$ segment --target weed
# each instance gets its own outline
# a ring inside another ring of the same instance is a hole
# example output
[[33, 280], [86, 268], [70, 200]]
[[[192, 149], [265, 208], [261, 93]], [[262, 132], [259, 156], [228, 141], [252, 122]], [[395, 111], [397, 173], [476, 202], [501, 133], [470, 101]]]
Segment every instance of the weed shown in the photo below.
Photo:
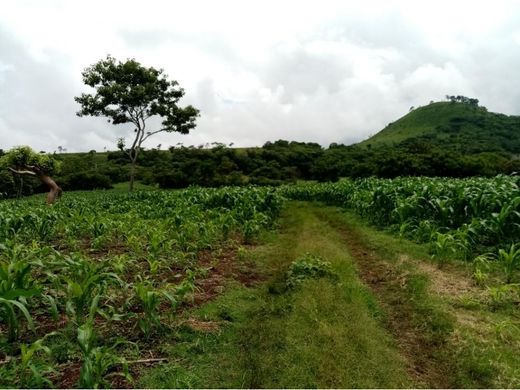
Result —
[[302, 284], [303, 281], [307, 279], [313, 279], [327, 277], [334, 281], [338, 280], [338, 276], [332, 270], [330, 262], [324, 261], [321, 257], [308, 253], [293, 262], [288, 271], [286, 277], [286, 284], [288, 288], [294, 288]]

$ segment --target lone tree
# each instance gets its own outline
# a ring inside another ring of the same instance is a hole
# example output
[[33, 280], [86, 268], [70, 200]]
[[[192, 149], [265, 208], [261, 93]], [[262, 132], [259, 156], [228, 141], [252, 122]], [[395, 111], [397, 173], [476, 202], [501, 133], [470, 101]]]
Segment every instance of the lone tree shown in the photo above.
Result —
[[37, 153], [27, 146], [21, 146], [10, 150], [0, 158], [0, 167], [6, 168], [16, 175], [21, 177], [26, 176], [30, 176], [35, 177], [49, 188], [49, 192], [47, 196], [47, 204], [53, 204], [61, 194], [62, 190], [50, 176], [58, 171], [61, 163], [47, 154], [41, 154]]
[[[184, 90], [178, 86], [177, 82], [168, 80], [162, 69], [146, 68], [133, 59], [129, 59], [125, 62], [118, 61], [109, 55], [104, 59], [85, 69], [82, 74], [84, 83], [96, 90], [95, 94], [82, 94], [74, 99], [81, 105], [81, 110], [77, 112], [78, 116], [106, 116], [109, 123], [118, 124], [130, 123], [135, 126], [134, 130], [135, 136], [130, 147], [125, 149], [124, 139], [119, 139], [118, 147], [127, 153], [131, 162], [129, 190], [132, 191], [134, 186], [136, 163], [143, 143], [152, 135], [162, 132], [178, 132], [185, 135], [196, 126], [195, 120], [199, 114], [198, 110], [190, 105], [182, 108], [176, 104], [184, 95]], [[146, 128], [147, 120], [153, 117], [158, 117], [162, 119], [161, 125], [149, 132]]]

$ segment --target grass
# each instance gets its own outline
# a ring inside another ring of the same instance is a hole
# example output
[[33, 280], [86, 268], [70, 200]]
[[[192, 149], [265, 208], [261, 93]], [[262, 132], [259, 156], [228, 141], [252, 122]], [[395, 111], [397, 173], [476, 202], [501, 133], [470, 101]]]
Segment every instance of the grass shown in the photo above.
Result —
[[[439, 369], [446, 382], [442, 383], [443, 387], [476, 388], [518, 388], [520, 384], [520, 365], [517, 358], [517, 353], [520, 347], [520, 317], [517, 305], [511, 302], [492, 302], [485, 288], [477, 287], [471, 279], [471, 268], [466, 263], [451, 261], [440, 271], [432, 262], [426, 245], [421, 245], [397, 238], [383, 231], [374, 229], [352, 214], [341, 212], [337, 209], [319, 207], [316, 212], [336, 229], [342, 231], [351, 251], [355, 251], [355, 245], [361, 243], [362, 250], [371, 254], [372, 262], [360, 260], [359, 251], [357, 258], [366, 280], [375, 272], [387, 275], [371, 285], [389, 318], [395, 320], [393, 332], [398, 341], [408, 323], [419, 332], [415, 341], [421, 350], [413, 352], [422, 368], [433, 362]], [[426, 381], [425, 386], [436, 387], [434, 383]], [[402, 353], [407, 354], [406, 348], [401, 348]], [[428, 380], [437, 380], [433, 374]], [[410, 343], [409, 337], [402, 344]]]
[[[317, 218], [304, 203], [297, 203], [286, 210], [281, 223], [281, 233], [270, 237], [267, 242], [246, 255], [256, 262], [258, 269], [269, 278], [266, 283], [250, 289], [234, 284], [218, 299], [186, 315], [204, 323], [219, 323], [219, 331], [207, 332], [184, 326], [179, 330], [177, 339], [167, 347], [169, 355], [176, 357], [174, 362], [153, 369], [143, 377], [138, 385], [142, 387], [217, 387], [221, 388], [306, 387], [405, 387], [411, 385], [404, 364], [389, 333], [383, 327], [384, 315], [370, 290], [361, 283], [347, 249], [336, 232]], [[330, 263], [330, 270], [337, 277], [307, 278], [295, 288], [287, 288], [286, 274], [292, 263], [306, 254], [312, 254]]]

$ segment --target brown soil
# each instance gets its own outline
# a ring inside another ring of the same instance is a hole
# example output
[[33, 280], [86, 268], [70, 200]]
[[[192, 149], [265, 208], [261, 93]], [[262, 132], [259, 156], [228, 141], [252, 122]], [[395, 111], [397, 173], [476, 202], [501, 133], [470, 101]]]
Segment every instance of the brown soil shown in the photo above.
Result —
[[[195, 307], [215, 298], [225, 290], [227, 284], [234, 280], [248, 287], [253, 286], [264, 280], [263, 276], [256, 272], [253, 264], [239, 259], [237, 255], [237, 248], [229, 247], [216, 252], [206, 250], [198, 253], [197, 268], [207, 270], [202, 275], [197, 277], [195, 282], [196, 290], [191, 301], [187, 302], [179, 308], [179, 312]], [[53, 381], [57, 388], [72, 388], [76, 386], [79, 378], [81, 364], [77, 362], [71, 362], [61, 366], [57, 369], [58, 373]], [[110, 324], [109, 329], [105, 329], [111, 334], [115, 332], [131, 341], [141, 341], [137, 330], [125, 321]], [[186, 325], [197, 331], [208, 333], [218, 332], [220, 327], [218, 322], [202, 321], [193, 317], [176, 324], [180, 325]], [[67, 322], [65, 316], [57, 323], [45, 316], [39, 316], [38, 321], [38, 331], [45, 332], [62, 328]], [[171, 282], [178, 283], [182, 281], [183, 270], [173, 268], [160, 273], [161, 282]], [[140, 345], [141, 356], [159, 356], [157, 348], [161, 345], [160, 338]], [[134, 382], [128, 382], [125, 378], [114, 374], [110, 378], [111, 388], [132, 388]], [[130, 374], [134, 380], [138, 378], [142, 369], [157, 363], [151, 362], [147, 363], [134, 363], [129, 366]], [[102, 318], [98, 316], [99, 323], [99, 332], [105, 324]], [[164, 311], [171, 310], [171, 306], [164, 304]], [[141, 311], [140, 307], [135, 307], [136, 314]]]
[[219, 256], [215, 257], [213, 253], [209, 250], [201, 251], [197, 262], [199, 267], [207, 269], [208, 273], [204, 277], [196, 279], [197, 290], [194, 297], [194, 305], [197, 306], [214, 298], [225, 290], [225, 285], [231, 280], [237, 281], [248, 287], [254, 286], [265, 279], [260, 274], [256, 272], [252, 264], [239, 261], [237, 258], [237, 250], [233, 248], [225, 248]]
[[69, 388], [67, 389], [75, 388], [79, 380], [81, 367], [81, 363], [77, 362], [73, 362], [62, 366], [61, 365], [58, 369], [60, 376], [54, 382], [57, 388]]
[[387, 325], [396, 340], [397, 346], [407, 365], [407, 369], [410, 376], [418, 386], [429, 388], [450, 388], [450, 382], [445, 367], [436, 360], [435, 356], [438, 347], [427, 341], [423, 332], [413, 324], [412, 317], [414, 309], [411, 303], [404, 300], [399, 292], [406, 283], [407, 273], [399, 270], [386, 260], [381, 258], [372, 250], [368, 248], [362, 237], [354, 230], [345, 225], [327, 221], [340, 233], [358, 267], [361, 279], [370, 287], [377, 297], [380, 304], [387, 316]]

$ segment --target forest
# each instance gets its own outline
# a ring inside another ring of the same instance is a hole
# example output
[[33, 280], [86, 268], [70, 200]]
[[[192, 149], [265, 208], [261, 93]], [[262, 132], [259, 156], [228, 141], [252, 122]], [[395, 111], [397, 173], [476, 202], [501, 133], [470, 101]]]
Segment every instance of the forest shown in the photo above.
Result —
[[[404, 141], [396, 146], [379, 145], [369, 148], [354, 145], [332, 144], [326, 149], [316, 143], [292, 142], [281, 140], [266, 143], [262, 147], [246, 148], [233, 148], [220, 144], [209, 147], [172, 147], [168, 151], [155, 148], [143, 150], [138, 159], [136, 177], [141, 183], [166, 189], [185, 188], [191, 185], [207, 187], [216, 187], [228, 185], [278, 185], [295, 182], [299, 180], [336, 181], [343, 177], [354, 178], [374, 176], [384, 178], [392, 178], [400, 176], [430, 176], [451, 177], [490, 176], [515, 173], [520, 167], [520, 163], [511, 152], [501, 149], [493, 151], [484, 150], [469, 154], [461, 154], [430, 140], [416, 139]], [[65, 190], [87, 190], [112, 188], [114, 184], [127, 182], [130, 160], [123, 151], [99, 152], [93, 151], [85, 153], [56, 153], [53, 157], [62, 162], [61, 170], [54, 179]], [[47, 191], [37, 180], [25, 178], [21, 183], [19, 178], [4, 170], [0, 174], [0, 192], [5, 198]]]

